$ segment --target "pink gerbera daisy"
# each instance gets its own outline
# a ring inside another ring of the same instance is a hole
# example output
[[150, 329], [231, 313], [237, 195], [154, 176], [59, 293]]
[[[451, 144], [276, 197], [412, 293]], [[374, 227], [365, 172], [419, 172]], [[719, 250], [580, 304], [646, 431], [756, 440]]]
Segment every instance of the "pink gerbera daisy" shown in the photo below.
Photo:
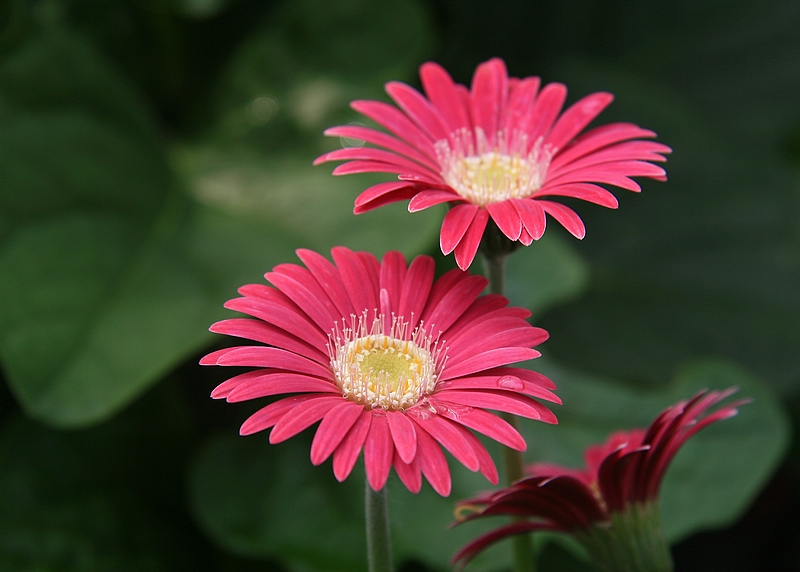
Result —
[[380, 263], [372, 254], [336, 247], [332, 252], [334, 263], [309, 249], [296, 251], [306, 267], [284, 263], [265, 275], [274, 288], [263, 284], [246, 285], [238, 290], [242, 296], [226, 303], [226, 307], [254, 317], [226, 319], [211, 326], [211, 331], [265, 343], [224, 349], [205, 355], [200, 364], [260, 368], [226, 380], [211, 395], [232, 402], [293, 393], [264, 407], [245, 421], [240, 432], [245, 435], [271, 428], [270, 443], [282, 442], [320, 421], [311, 448], [311, 462], [317, 466], [333, 455], [333, 472], [340, 482], [348, 476], [363, 448], [368, 482], [376, 492], [384, 486], [392, 465], [409, 491], [419, 492], [423, 474], [439, 494], [447, 496], [452, 482], [442, 446], [471, 471], [479, 471], [496, 485], [498, 471], [483, 445], [470, 428], [515, 449], [525, 450], [525, 441], [513, 427], [485, 409], [492, 409], [556, 424], [555, 415], [534, 398], [560, 403], [553, 383], [539, 373], [506, 365], [540, 356], [533, 348], [549, 336], [526, 321], [530, 311], [510, 306], [502, 295], [479, 296], [488, 280], [454, 269], [434, 282], [434, 262], [429, 256], [416, 257], [408, 267], [400, 252], [388, 252]]
[[588, 447], [585, 453], [586, 469], [572, 469], [550, 464], [535, 464], [528, 469], [529, 476], [502, 490], [459, 502], [459, 511], [463, 521], [485, 516], [506, 515], [533, 520], [518, 520], [475, 539], [454, 556], [453, 561], [465, 564], [487, 546], [509, 536], [540, 530], [548, 530], [573, 534], [587, 549], [602, 570], [615, 571], [626, 570], [648, 572], [671, 570], [671, 559], [660, 529], [658, 494], [665, 473], [673, 457], [688, 439], [712, 423], [735, 416], [746, 399], [729, 404], [709, 413], [710, 409], [735, 392], [736, 387], [723, 391], [701, 391], [691, 398], [666, 408], [646, 430], [613, 433], [604, 444]]
[[415, 212], [443, 202], [456, 203], [443, 220], [440, 241], [443, 254], [454, 252], [458, 266], [464, 270], [472, 263], [490, 217], [508, 239], [527, 245], [543, 236], [547, 213], [579, 239], [586, 235], [583, 223], [573, 210], [548, 198], [573, 197], [615, 209], [619, 202], [600, 183], [638, 192], [641, 188], [630, 177], [639, 176], [666, 181], [665, 170], [651, 162], [664, 161], [671, 148], [642, 138], [653, 138], [655, 133], [629, 123], [611, 123], [578, 135], [614, 99], [610, 93], [600, 92], [586, 96], [561, 113], [568, 89], [561, 83], [550, 83], [541, 88], [539, 77], [509, 78], [503, 60], [494, 58], [478, 66], [470, 89], [455, 83], [441, 66], [431, 62], [421, 65], [420, 76], [426, 97], [402, 82], [388, 82], [385, 89], [400, 109], [379, 101], [353, 101], [352, 108], [386, 128], [393, 135], [361, 126], [340, 126], [326, 130], [326, 135], [360, 139], [379, 147], [351, 147], [327, 153], [314, 162], [347, 160], [334, 170], [334, 174], [378, 172], [398, 174], [398, 181], [380, 183], [365, 190], [355, 201], [356, 215], [389, 203], [409, 199], [409, 211]]

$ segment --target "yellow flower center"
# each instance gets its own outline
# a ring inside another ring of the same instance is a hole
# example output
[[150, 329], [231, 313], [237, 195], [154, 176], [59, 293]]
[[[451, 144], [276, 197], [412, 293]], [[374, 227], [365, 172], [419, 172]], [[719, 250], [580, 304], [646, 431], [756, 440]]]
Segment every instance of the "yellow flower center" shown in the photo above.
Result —
[[368, 409], [403, 410], [416, 404], [433, 391], [443, 366], [438, 343], [432, 344], [430, 339], [419, 326], [410, 337], [406, 335], [408, 324], [394, 317], [388, 334], [383, 332], [386, 319], [381, 314], [368, 326], [364, 314], [357, 323], [352, 316], [351, 327], [341, 330], [337, 327], [331, 335], [329, 346], [331, 365], [335, 378], [344, 398], [363, 405]]
[[474, 134], [471, 130], [463, 129], [451, 135], [449, 139], [438, 141], [435, 145], [438, 160], [442, 169], [441, 174], [445, 182], [461, 196], [473, 203], [481, 206], [514, 198], [528, 198], [540, 189], [544, 182], [547, 170], [554, 151], [548, 145], [543, 148], [541, 136], [533, 145], [529, 145], [526, 134], [515, 131], [510, 135], [503, 131], [496, 133], [495, 141], [491, 144], [481, 129], [476, 127]]

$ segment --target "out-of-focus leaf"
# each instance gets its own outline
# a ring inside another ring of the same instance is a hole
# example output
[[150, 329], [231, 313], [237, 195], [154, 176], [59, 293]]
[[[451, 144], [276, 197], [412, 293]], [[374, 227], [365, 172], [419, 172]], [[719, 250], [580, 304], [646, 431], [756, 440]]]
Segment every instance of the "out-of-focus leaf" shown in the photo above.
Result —
[[528, 308], [536, 315], [549, 308], [572, 300], [582, 294], [587, 285], [589, 268], [586, 262], [575, 252], [570, 244], [551, 231], [529, 247], [518, 250], [507, 258], [507, 272], [506, 295], [512, 304]]
[[[277, 263], [293, 257], [294, 240], [286, 238], [286, 231], [194, 204], [176, 192], [163, 153], [146, 122], [128, 104], [135, 99], [102, 60], [74, 38], [55, 36], [27, 45], [0, 66], [0, 85], [9, 86], [0, 103], [0, 201], [4, 216], [0, 231], [0, 356], [13, 391], [29, 414], [52, 424], [74, 426], [102, 420], [117, 411], [177, 364], [209, 341], [208, 324], [222, 313], [221, 304], [243, 280], [254, 280]], [[17, 84], [34, 85], [41, 79], [52, 95], [49, 109], [40, 93]], [[63, 83], [50, 85], [49, 69], [59, 76]], [[97, 104], [102, 92], [111, 102]], [[83, 81], [90, 83], [85, 95]]]
[[738, 518], [750, 504], [782, 458], [788, 444], [789, 426], [785, 413], [772, 392], [738, 367], [725, 362], [706, 361], [694, 363], [685, 368], [668, 387], [657, 391], [643, 391], [548, 364], [534, 362], [535, 369], [546, 374], [557, 383], [564, 405], [555, 409], [560, 423], [555, 426], [525, 423], [522, 428], [529, 446], [526, 456], [527, 462], [549, 462], [578, 467], [583, 465], [583, 453], [587, 445], [603, 442], [612, 431], [647, 427], [665, 407], [691, 396], [703, 388], [721, 389], [733, 386], [739, 387], [738, 397], [752, 397], [752, 403], [742, 406], [737, 417], [716, 423], [697, 434], [679, 452], [667, 472], [660, 497], [664, 530], [672, 542], [699, 530], [723, 526]]

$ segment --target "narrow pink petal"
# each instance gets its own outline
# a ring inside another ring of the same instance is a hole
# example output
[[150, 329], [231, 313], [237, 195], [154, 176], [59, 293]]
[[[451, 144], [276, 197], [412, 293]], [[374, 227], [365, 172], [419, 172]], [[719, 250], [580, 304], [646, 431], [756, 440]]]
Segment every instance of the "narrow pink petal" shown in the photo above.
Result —
[[317, 297], [319, 302], [323, 304], [330, 316], [335, 317], [339, 316], [340, 312], [327, 293], [320, 285], [312, 273], [306, 268], [297, 264], [285, 263], [276, 265], [273, 269], [273, 272], [289, 277], [297, 282], [301, 283], [313, 296]]
[[481, 241], [484, 231], [488, 222], [489, 214], [486, 209], [479, 209], [476, 214], [464, 236], [455, 248], [454, 253], [457, 264], [460, 269], [464, 270], [468, 269], [474, 259]]
[[[446, 331], [447, 340], [459, 337], [464, 329], [473, 325], [476, 321], [480, 321], [484, 319], [489, 319], [494, 316], [496, 312], [504, 310], [508, 304], [508, 300], [503, 296], [495, 294], [487, 294], [478, 298], [458, 320]], [[515, 308], [515, 310], [521, 310], [521, 317], [524, 319], [530, 316], [530, 312], [522, 308]]]
[[463, 128], [470, 128], [468, 111], [463, 108], [455, 85], [451, 77], [445, 69], [433, 62], [426, 62], [420, 68], [420, 79], [425, 92], [451, 133]]
[[[487, 312], [474, 316], [472, 322], [465, 325], [457, 332], [448, 329], [447, 340], [449, 347], [448, 356], [463, 352], [462, 346], [473, 346], [476, 338], [480, 339], [500, 333], [510, 329], [525, 328], [534, 328], [522, 316], [512, 312], [515, 308], [500, 308], [492, 312]], [[528, 347], [537, 345], [547, 339], [546, 331], [539, 328], [534, 329], [541, 340]]]
[[480, 464], [470, 443], [463, 435], [467, 430], [446, 419], [434, 414], [434, 415], [415, 416], [411, 418], [419, 428], [418, 433], [421, 431], [426, 432], [447, 450], [468, 469], [474, 472], [478, 470]]
[[[336, 136], [363, 140], [368, 143], [380, 146], [388, 150], [407, 157], [433, 170], [438, 170], [439, 166], [435, 156], [431, 157], [424, 154], [414, 147], [401, 140], [394, 137], [386, 133], [366, 127], [353, 125], [346, 125], [329, 128], [323, 133], [327, 136]], [[324, 154], [313, 162], [315, 166], [327, 160]]]
[[312, 291], [302, 283], [286, 275], [276, 272], [269, 272], [265, 274], [265, 278], [286, 295], [323, 331], [328, 331], [332, 328], [334, 321], [340, 316], [332, 316], [321, 299], [328, 297], [321, 291]]
[[421, 94], [411, 87], [401, 82], [391, 81], [386, 84], [385, 88], [387, 93], [421, 130], [427, 133], [430, 138], [435, 141], [446, 139], [448, 135], [448, 130], [438, 112]]
[[655, 137], [655, 133], [649, 130], [641, 128], [631, 123], [613, 123], [594, 128], [579, 136], [575, 141], [562, 151], [558, 153], [553, 160], [553, 164], [562, 164], [572, 162], [607, 146], [629, 140]]
[[570, 161], [563, 160], [561, 155], [556, 155], [550, 164], [547, 172], [550, 178], [554, 178], [563, 173], [578, 169], [600, 164], [627, 161], [648, 161], [663, 162], [667, 160], [664, 154], [671, 152], [670, 148], [655, 141], [643, 140], [635, 140], [622, 142], [607, 146]]
[[[511, 202], [521, 217], [525, 229], [532, 240], [539, 240], [544, 233], [546, 225], [546, 219], [544, 210], [535, 200], [529, 199], [513, 199]], [[523, 235], [521, 235], [520, 240], [524, 245]]]
[[425, 154], [434, 157], [435, 153], [433, 146], [433, 142], [427, 134], [421, 130], [403, 113], [397, 108], [382, 102], [361, 100], [351, 102], [351, 107], [358, 112], [366, 116], [418, 149]]
[[211, 393], [210, 397], [214, 399], [224, 399], [237, 387], [242, 384], [264, 375], [264, 370], [251, 370], [233, 377], [218, 385]]
[[315, 434], [310, 451], [311, 460], [313, 465], [318, 465], [325, 461], [341, 443], [350, 429], [360, 417], [364, 407], [352, 402], [346, 401], [334, 407], [324, 416]]
[[363, 203], [354, 207], [353, 212], [356, 215], [365, 213], [383, 206], [411, 199], [419, 192], [415, 184], [410, 186], [407, 185], [401, 188], [384, 194], [368, 202]]
[[276, 444], [290, 438], [304, 430], [323, 418], [328, 411], [344, 401], [341, 395], [320, 397], [299, 403], [279, 420], [270, 434], [269, 440], [271, 444]]
[[245, 436], [264, 430], [271, 427], [290, 411], [300, 404], [317, 399], [324, 396], [319, 394], [304, 394], [285, 398], [274, 402], [260, 409], [249, 417], [243, 424], [240, 429], [240, 435]]
[[448, 363], [443, 372], [441, 379], [446, 380], [472, 374], [499, 366], [534, 359], [542, 355], [538, 351], [528, 348], [499, 348], [477, 354], [457, 363]]
[[295, 252], [317, 281], [319, 285], [327, 294], [335, 305], [342, 317], [349, 316], [355, 312], [354, 308], [351, 302], [344, 286], [338, 269], [328, 260], [323, 256], [313, 251], [305, 249], [299, 249]]
[[589, 182], [611, 184], [635, 192], [640, 192], [641, 187], [629, 177], [641, 176], [657, 180], [666, 180], [666, 173], [663, 168], [653, 164], [639, 161], [622, 161], [611, 163], [605, 163], [598, 165], [592, 165], [585, 168], [567, 172], [552, 178], [545, 183], [545, 187], [552, 185], [562, 185], [570, 183]]
[[468, 272], [465, 272], [459, 269], [451, 269], [439, 277], [435, 282], [429, 293], [423, 316], [429, 315], [441, 302], [444, 297], [458, 284], [470, 276]]
[[406, 274], [401, 295], [398, 314], [408, 321], [411, 330], [416, 327], [426, 303], [434, 280], [435, 264], [432, 258], [428, 256], [418, 256], [411, 263]]
[[491, 350], [507, 347], [520, 347], [529, 348], [535, 346], [541, 337], [538, 331], [525, 322], [523, 327], [510, 328], [492, 335], [485, 335], [485, 337], [474, 336], [466, 339], [455, 348], [452, 344], [447, 358], [455, 363], [471, 355]]
[[380, 283], [379, 287], [386, 290], [389, 298], [391, 311], [397, 314], [400, 306], [400, 301], [407, 269], [405, 257], [399, 251], [389, 251], [384, 256], [380, 268]]
[[470, 443], [479, 462], [479, 470], [492, 485], [497, 485], [499, 480], [498, 472], [493, 460], [481, 441], [471, 432], [464, 428], [463, 429], [464, 438]]
[[554, 424], [558, 423], [556, 417], [544, 406], [538, 402], [524, 395], [499, 389], [497, 390], [444, 390], [436, 393], [437, 399], [445, 402], [479, 408], [492, 409]]
[[560, 196], [576, 198], [580, 199], [609, 208], [616, 209], [618, 206], [618, 201], [614, 195], [602, 187], [593, 184], [585, 183], [574, 183], [565, 185], [550, 187], [546, 187], [538, 192], [534, 196], [536, 199], [549, 196]]
[[420, 191], [412, 198], [408, 206], [409, 212], [417, 212], [442, 203], [449, 202], [465, 202], [465, 200], [457, 194], [449, 190], [430, 189]]
[[523, 120], [522, 128], [528, 133], [529, 139], [529, 146], [534, 145], [537, 139], [547, 134], [557, 117], [566, 99], [567, 89], [563, 84], [557, 83], [551, 83], [544, 86], [539, 94], [530, 110]]
[[315, 348], [322, 352], [326, 351], [327, 338], [320, 330], [305, 314], [294, 308], [278, 302], [250, 297], [234, 298], [225, 303], [223, 307], [253, 316], [284, 330], [288, 333], [311, 344]]
[[230, 391], [226, 398], [228, 402], [232, 403], [270, 396], [291, 393], [323, 393], [342, 394], [333, 382], [323, 379], [289, 373], [263, 373], [262, 369], [262, 375], [240, 384], [234, 389]]
[[331, 377], [330, 367], [308, 359], [288, 351], [277, 348], [257, 346], [245, 346], [232, 349], [217, 359], [217, 365], [255, 367], [282, 369], [324, 378]]
[[446, 293], [439, 303], [432, 307], [428, 305], [423, 314], [422, 319], [428, 327], [438, 331], [445, 331], [457, 320], [478, 297], [488, 284], [488, 280], [481, 275], [473, 275], [462, 280]]
[[585, 235], [585, 227], [579, 216], [571, 209], [561, 204], [543, 200], [538, 201], [546, 212], [552, 216], [574, 236], [579, 239], [583, 239]]
[[484, 371], [482, 375], [506, 375], [515, 376], [525, 381], [545, 388], [546, 389], [555, 390], [556, 386], [549, 378], [538, 372], [523, 368], [511, 367], [499, 367]]
[[459, 204], [450, 209], [444, 217], [441, 229], [440, 246], [443, 254], [448, 255], [456, 248], [469, 229], [471, 224], [481, 209], [477, 205], [471, 204]]
[[533, 237], [523, 225], [523, 229], [519, 239], [520, 243], [528, 247], [534, 241]]
[[522, 231], [523, 225], [520, 215], [509, 201], [500, 201], [502, 202], [490, 203], [486, 207], [492, 219], [505, 236], [514, 241], [518, 240]]
[[545, 140], [545, 144], [550, 144], [556, 149], [561, 149], [577, 135], [613, 101], [613, 95], [606, 92], [597, 92], [584, 97], [568, 108], [559, 118]]
[[360, 416], [340, 444], [334, 451], [333, 456], [333, 469], [336, 479], [340, 482], [345, 480], [352, 470], [357, 460], [370, 428], [373, 416], [371, 411], [363, 410]]
[[363, 191], [356, 199], [354, 204], [357, 207], [365, 205], [387, 194], [403, 189], [414, 186], [404, 181], [390, 181], [388, 182], [383, 182], [372, 186]]
[[409, 491], [415, 494], [420, 491], [422, 483], [422, 477], [418, 462], [414, 460], [410, 463], [405, 463], [396, 451], [393, 460], [393, 465], [401, 481]]
[[394, 451], [394, 447], [387, 419], [385, 415], [373, 413], [373, 419], [364, 446], [364, 460], [368, 482], [373, 490], [378, 491], [382, 489], [385, 484], [389, 474]]
[[388, 423], [393, 442], [398, 454], [404, 463], [411, 463], [414, 459], [417, 449], [417, 439], [414, 425], [405, 414], [398, 411], [387, 412]]
[[400, 164], [393, 162], [389, 162], [369, 160], [360, 160], [356, 159], [339, 165], [333, 169], [332, 174], [336, 176], [364, 173], [386, 173], [400, 175], [413, 175], [425, 179], [432, 179], [441, 183], [441, 178], [437, 175], [433, 175], [432, 171], [421, 167], [417, 168], [412, 165]]
[[494, 58], [479, 65], [474, 74], [471, 89], [471, 106], [474, 128], [481, 128], [490, 144], [493, 145], [498, 128], [498, 120], [504, 111], [508, 77], [504, 61], [498, 58]]
[[373, 310], [378, 308], [378, 295], [373, 286], [373, 282], [368, 270], [354, 252], [344, 247], [333, 247], [332, 255], [341, 276], [343, 283], [357, 315], [364, 309]]
[[393, 152], [381, 149], [370, 147], [352, 147], [332, 151], [320, 157], [317, 161], [361, 160], [388, 164], [397, 166], [402, 172], [419, 173], [425, 173], [433, 177], [437, 177], [439, 173], [438, 165], [432, 168]]
[[419, 464], [421, 470], [435, 491], [442, 496], [449, 496], [451, 489], [451, 478], [448, 465], [445, 457], [438, 444], [426, 431], [418, 431], [418, 452], [416, 460]]
[[469, 411], [459, 414], [458, 418], [454, 420], [463, 425], [487, 436], [515, 450], [522, 451], [526, 450], [526, 444], [522, 436], [508, 423], [498, 416], [482, 409], [473, 406]]
[[536, 77], [528, 77], [521, 80], [511, 93], [509, 97], [507, 111], [498, 128], [508, 131], [520, 128], [522, 119], [526, 116], [532, 106], [540, 84], [540, 78]]
[[380, 278], [381, 264], [372, 252], [362, 251], [357, 251], [355, 254], [361, 261], [367, 273], [367, 276], [371, 283], [373, 289], [377, 294], [380, 290]]
[[327, 356], [320, 351], [274, 325], [256, 319], [242, 318], [232, 318], [215, 323], [208, 329], [212, 332], [247, 339], [279, 347], [321, 362], [327, 360]]

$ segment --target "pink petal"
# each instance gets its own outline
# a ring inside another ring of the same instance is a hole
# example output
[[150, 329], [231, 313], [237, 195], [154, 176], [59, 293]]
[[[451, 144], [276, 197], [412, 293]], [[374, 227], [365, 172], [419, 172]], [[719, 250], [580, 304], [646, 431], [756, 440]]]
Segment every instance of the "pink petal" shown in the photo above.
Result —
[[476, 456], [479, 462], [479, 470], [492, 485], [497, 485], [499, 480], [497, 469], [490, 455], [484, 446], [478, 438], [468, 430], [463, 429], [464, 436], [471, 445]]
[[474, 472], [478, 470], [480, 464], [470, 443], [463, 435], [467, 430], [437, 415], [413, 416], [413, 421], [420, 427], [422, 431], [426, 432], [439, 443], [467, 468]]
[[561, 149], [579, 133], [613, 101], [613, 95], [606, 92], [597, 92], [584, 97], [572, 105], [562, 114], [545, 140], [545, 144], [550, 144], [556, 149]]
[[427, 256], [418, 256], [413, 260], [408, 269], [403, 286], [400, 301], [398, 315], [403, 316], [408, 322], [411, 330], [416, 327], [425, 305], [434, 280], [435, 264], [432, 258]]
[[417, 449], [417, 438], [413, 423], [407, 418], [405, 414], [397, 411], [391, 411], [387, 413], [387, 418], [392, 439], [397, 452], [404, 463], [411, 463], [414, 459]]
[[437, 388], [437, 394], [442, 393], [446, 390], [490, 389], [517, 392], [536, 398], [560, 404], [562, 403], [560, 398], [549, 390], [537, 384], [509, 375], [479, 375], [481, 376], [464, 377], [440, 382]]
[[356, 313], [343, 284], [339, 272], [335, 266], [323, 256], [313, 251], [305, 249], [299, 249], [295, 252], [312, 274], [320, 286], [328, 295], [338, 310], [340, 315], [344, 317]]
[[473, 407], [469, 411], [459, 414], [458, 418], [454, 420], [463, 425], [487, 436], [502, 444], [519, 451], [524, 451], [526, 448], [526, 444], [522, 436], [508, 423], [498, 416], [482, 409]]
[[411, 199], [416, 195], [419, 191], [415, 185], [405, 186], [399, 189], [385, 193], [379, 197], [370, 201], [354, 207], [353, 213], [357, 215], [362, 214], [386, 205]]
[[299, 403], [292, 409], [290, 413], [285, 414], [276, 424], [270, 435], [269, 440], [271, 444], [276, 444], [292, 437], [309, 427], [324, 417], [327, 412], [337, 405], [343, 402], [343, 398], [339, 395], [333, 396], [320, 397]]
[[430, 437], [426, 431], [418, 431], [418, 449], [417, 460], [421, 470], [435, 491], [442, 496], [449, 496], [451, 489], [451, 478], [448, 465], [444, 455], [439, 446], [432, 437]]
[[224, 320], [214, 324], [208, 329], [215, 333], [238, 337], [263, 343], [282, 348], [322, 363], [327, 361], [328, 357], [320, 351], [277, 327], [257, 319], [238, 318]]
[[[401, 175], [414, 175], [422, 178], [426, 180], [432, 178], [432, 171], [421, 167], [418, 168], [411, 165], [403, 164], [401, 165], [393, 161], [389, 162], [369, 160], [361, 160], [357, 159], [339, 165], [333, 169], [332, 174], [336, 176], [363, 173], [385, 173]], [[437, 175], [434, 180], [439, 181], [441, 180]]]
[[393, 465], [401, 481], [409, 491], [415, 494], [420, 491], [422, 483], [421, 472], [417, 461], [415, 460], [408, 464], [404, 462], [396, 452], [393, 459]]
[[441, 331], [447, 330], [467, 309], [478, 297], [488, 284], [488, 280], [479, 274], [468, 277], [457, 284], [448, 292], [434, 308], [428, 306], [423, 314], [422, 319], [430, 328]]
[[533, 328], [528, 324], [522, 327], [510, 328], [495, 334], [489, 335], [482, 338], [478, 335], [470, 337], [459, 344], [457, 350], [453, 345], [448, 353], [448, 359], [457, 364], [464, 357], [491, 350], [507, 347], [520, 347], [529, 348], [535, 346], [541, 337], [538, 331]]
[[467, 232], [476, 216], [481, 209], [477, 205], [471, 204], [458, 204], [448, 211], [443, 220], [440, 238], [440, 246], [443, 254], [447, 255], [451, 253], [458, 245]]
[[539, 137], [545, 136], [550, 129], [561, 110], [567, 95], [567, 89], [563, 84], [557, 83], [550, 83], [543, 88], [536, 99], [528, 114], [523, 120], [523, 124], [522, 128], [528, 133], [529, 139], [529, 146], [533, 145]]
[[450, 132], [454, 132], [461, 128], [466, 128], [470, 127], [468, 111], [464, 109], [460, 103], [460, 98], [452, 79], [446, 70], [434, 62], [427, 62], [420, 67], [420, 78], [426, 94], [439, 113]]
[[433, 206], [447, 202], [463, 202], [466, 200], [453, 192], [448, 190], [430, 189], [420, 191], [412, 198], [408, 206], [409, 212], [418, 212]]
[[364, 407], [355, 403], [345, 401], [331, 409], [323, 418], [316, 432], [311, 448], [311, 460], [313, 465], [318, 465], [325, 461], [341, 443], [350, 429], [360, 417]]
[[330, 381], [313, 377], [281, 372], [282, 373], [267, 373], [240, 384], [227, 395], [227, 401], [232, 403], [270, 396], [291, 393], [307, 393], [311, 392], [341, 394], [340, 390]]
[[500, 201], [502, 202], [490, 203], [486, 207], [492, 219], [505, 236], [514, 241], [518, 240], [522, 231], [523, 225], [521, 217], [513, 206], [509, 201]]
[[373, 419], [364, 446], [364, 459], [368, 482], [373, 490], [378, 491], [382, 489], [386, 482], [390, 471], [394, 448], [387, 419], [385, 415], [373, 413]]
[[468, 269], [475, 257], [490, 215], [486, 209], [479, 209], [471, 223], [469, 228], [464, 236], [455, 248], [454, 253], [457, 264], [462, 270]]
[[[352, 125], [345, 126], [339, 126], [327, 129], [324, 133], [327, 136], [336, 136], [363, 140], [369, 143], [383, 147], [388, 150], [409, 158], [433, 170], [440, 169], [435, 157], [430, 157], [420, 152], [415, 148], [401, 140], [394, 137], [386, 133], [365, 127]], [[320, 164], [326, 160], [324, 155], [314, 161], [314, 165]]]
[[497, 366], [524, 361], [538, 357], [541, 355], [538, 351], [528, 348], [501, 348], [487, 351], [473, 356], [457, 363], [447, 364], [441, 378], [443, 380], [452, 379], [486, 370]]
[[478, 408], [492, 409], [554, 424], [558, 423], [556, 417], [546, 407], [525, 395], [497, 389], [499, 390], [444, 390], [436, 393], [437, 399], [450, 403]]
[[380, 288], [387, 291], [389, 298], [391, 310], [396, 313], [400, 306], [400, 302], [402, 291], [407, 269], [405, 257], [399, 251], [389, 251], [384, 255], [379, 272], [380, 278]]
[[340, 444], [334, 451], [333, 456], [333, 469], [336, 479], [340, 482], [344, 481], [352, 470], [357, 460], [371, 425], [373, 414], [369, 411], [363, 410], [360, 416]]
[[251, 370], [233, 377], [218, 385], [212, 392], [210, 396], [214, 399], [225, 399], [235, 388], [244, 383], [264, 375], [264, 370]]
[[395, 107], [382, 102], [361, 100], [351, 102], [351, 107], [358, 112], [366, 116], [418, 149], [425, 154], [432, 157], [436, 157], [431, 138], [416, 126], [408, 117]]
[[344, 285], [357, 315], [364, 309], [373, 310], [378, 308], [378, 294], [372, 286], [373, 282], [368, 270], [354, 252], [344, 247], [334, 247], [331, 253], [338, 268]]
[[331, 374], [329, 367], [288, 351], [277, 348], [256, 346], [244, 346], [231, 349], [217, 359], [217, 365], [226, 366], [238, 366], [282, 369], [324, 378], [329, 378]]
[[322, 290], [312, 291], [302, 283], [288, 276], [275, 272], [268, 272], [264, 277], [288, 297], [323, 331], [331, 330], [334, 320], [340, 316], [332, 316], [322, 301], [323, 297], [327, 298]]
[[498, 119], [504, 111], [505, 99], [507, 88], [507, 73], [504, 62], [498, 58], [494, 58], [479, 65], [474, 74], [471, 89], [471, 106], [474, 128], [481, 128], [489, 143], [493, 146], [498, 127]]
[[557, 203], [542, 200], [538, 201], [546, 212], [552, 216], [574, 236], [579, 239], [585, 238], [585, 227], [581, 219], [574, 211], [567, 207]]
[[396, 166], [401, 172], [418, 173], [423, 173], [433, 177], [438, 177], [439, 173], [438, 166], [432, 168], [397, 154], [391, 151], [370, 147], [352, 147], [332, 151], [320, 157], [317, 161], [320, 162], [346, 160], [357, 160], [383, 163]]
[[302, 313], [283, 303], [279, 303], [269, 300], [260, 299], [249, 297], [231, 299], [225, 303], [224, 307], [253, 316], [284, 330], [288, 333], [311, 344], [315, 348], [322, 352], [326, 352], [327, 337], [321, 332], [317, 326]]
[[385, 89], [390, 96], [398, 105], [414, 122], [420, 129], [427, 133], [430, 138], [435, 141], [446, 139], [448, 135], [448, 131], [437, 111], [418, 91], [401, 82], [393, 81], [386, 84]]
[[290, 411], [298, 405], [325, 396], [318, 394], [305, 394], [284, 398], [270, 404], [260, 409], [249, 417], [243, 424], [240, 429], [240, 435], [244, 436], [252, 434], [271, 427]]
[[500, 129], [505, 129], [508, 131], [520, 128], [522, 120], [531, 108], [540, 84], [540, 78], [536, 77], [529, 77], [521, 80], [517, 86], [510, 95], [507, 110], [505, 117], [501, 119]]
[[588, 183], [574, 183], [559, 186], [547, 187], [534, 195], [536, 199], [549, 196], [562, 196], [576, 198], [580, 199], [609, 208], [616, 209], [618, 206], [618, 202], [615, 196], [604, 188]]
[[601, 148], [623, 141], [642, 138], [651, 138], [655, 136], [654, 132], [629, 123], [612, 123], [592, 129], [579, 137], [553, 159], [552, 165], [559, 165], [572, 162]]
[[377, 184], [368, 188], [357, 197], [354, 203], [356, 207], [360, 207], [393, 192], [414, 186], [404, 181], [391, 181]]
[[[536, 201], [529, 199], [513, 199], [511, 201], [521, 218], [526, 231], [533, 240], [539, 240], [544, 233], [546, 225], [545, 213], [543, 209]], [[525, 243], [521, 234], [520, 241]]]

